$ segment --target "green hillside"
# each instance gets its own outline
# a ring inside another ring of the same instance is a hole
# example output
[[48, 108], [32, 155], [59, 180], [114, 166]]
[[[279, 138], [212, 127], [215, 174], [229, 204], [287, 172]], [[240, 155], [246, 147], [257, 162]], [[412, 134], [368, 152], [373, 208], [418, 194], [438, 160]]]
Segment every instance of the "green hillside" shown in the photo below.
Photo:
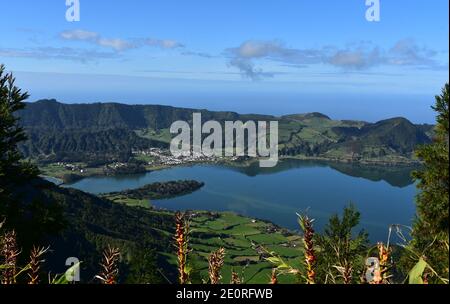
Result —
[[128, 105], [113, 103], [75, 104], [63, 104], [53, 100], [43, 100], [33, 103], [29, 103], [26, 108], [20, 112], [21, 123], [29, 133], [29, 140], [20, 147], [25, 156], [37, 159], [51, 161], [86, 161], [101, 157], [112, 160], [126, 160], [130, 158], [132, 149], [143, 150], [153, 147], [167, 148], [171, 138], [169, 127], [174, 121], [181, 120], [191, 122], [193, 112], [201, 112], [203, 121], [214, 120], [221, 122], [228, 120], [234, 121], [263, 120], [268, 121], [277, 120], [280, 126], [279, 141], [280, 155], [288, 157], [315, 158], [323, 158], [335, 160], [395, 163], [413, 161], [413, 149], [421, 144], [430, 143], [432, 125], [415, 125], [404, 118], [395, 118], [373, 123], [360, 121], [334, 120], [320, 113], [298, 114], [279, 117], [264, 115], [242, 115], [232, 112], [218, 112], [153, 105]]
[[[47, 234], [36, 244], [36, 237], [20, 238], [23, 250], [28, 251], [30, 245], [24, 239], [32, 238], [34, 245], [51, 246], [51, 250], [46, 256], [46, 267], [54, 273], [65, 272], [65, 262], [68, 257], [75, 257], [82, 261], [82, 281], [86, 283], [92, 282], [99, 269], [102, 251], [109, 245], [120, 248], [122, 257], [120, 265], [121, 283], [159, 283], [176, 282], [176, 266], [175, 245], [173, 240], [175, 225], [173, 212], [152, 209], [148, 204], [146, 209], [117, 203], [73, 189], [59, 187], [38, 178], [30, 184], [17, 188], [17, 196], [30, 202], [44, 202], [49, 206], [58, 206], [62, 213], [59, 222], [63, 223], [62, 231], [54, 234]], [[202, 278], [207, 278], [207, 255], [220, 247], [225, 247], [227, 255], [223, 272], [224, 282], [229, 281], [232, 270], [242, 274], [247, 283], [268, 283], [272, 267], [264, 258], [259, 249], [261, 245], [268, 250], [275, 250], [286, 259], [295, 261], [301, 253], [299, 236], [268, 222], [255, 220], [230, 213], [215, 213], [201, 211], [192, 213], [191, 227], [192, 229], [190, 245], [193, 250], [188, 261], [195, 266], [197, 273], [193, 276], [200, 284]]]

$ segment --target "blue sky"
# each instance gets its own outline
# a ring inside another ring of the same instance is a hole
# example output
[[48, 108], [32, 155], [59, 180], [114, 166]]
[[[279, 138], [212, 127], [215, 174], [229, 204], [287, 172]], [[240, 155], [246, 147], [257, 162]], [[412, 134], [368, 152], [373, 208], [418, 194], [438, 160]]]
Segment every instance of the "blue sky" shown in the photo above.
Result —
[[16, 74], [19, 84], [30, 92], [33, 100], [46, 97], [69, 102], [115, 101], [129, 103], [157, 103], [191, 107], [277, 114], [297, 112], [320, 111], [337, 118], [376, 120], [393, 116], [405, 116], [416, 122], [432, 122], [434, 114], [429, 109], [434, 96], [448, 79], [448, 0], [381, 0], [380, 22], [367, 22], [365, 0], [336, 1], [332, 0], [179, 0], [154, 1], [150, 0], [81, 0], [81, 22], [67, 22], [65, 0], [15, 1], [0, 0], [1, 19], [0, 61]]

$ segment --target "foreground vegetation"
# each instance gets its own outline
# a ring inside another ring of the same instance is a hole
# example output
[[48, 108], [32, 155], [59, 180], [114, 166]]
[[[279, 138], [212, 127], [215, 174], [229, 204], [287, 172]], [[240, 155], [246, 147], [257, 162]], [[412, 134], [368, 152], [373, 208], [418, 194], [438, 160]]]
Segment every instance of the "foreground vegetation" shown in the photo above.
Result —
[[[371, 248], [368, 243], [366, 235], [362, 231], [354, 238], [352, 231], [359, 221], [359, 213], [351, 206], [345, 209], [342, 217], [335, 216], [331, 219], [323, 235], [316, 234], [313, 228], [314, 220], [305, 215], [299, 217], [302, 234], [297, 236], [269, 223], [254, 221], [230, 213], [218, 214], [211, 213], [175, 214], [173, 253], [159, 253], [167, 258], [173, 269], [178, 269], [178, 277], [174, 278], [161, 272], [167, 283], [192, 284], [218, 284], [222, 283], [239, 284], [277, 284], [281, 283], [320, 284], [389, 284], [408, 283], [413, 284], [436, 283], [448, 283], [448, 274], [438, 273], [422, 254], [415, 252], [408, 244], [400, 245], [392, 245], [380, 243]], [[7, 231], [1, 235], [1, 254], [4, 263], [0, 267], [0, 277], [2, 284], [26, 283], [31, 284], [68, 284], [81, 267], [80, 262], [67, 269], [64, 274], [50, 276], [44, 271], [46, 257], [49, 253], [49, 247], [32, 247], [27, 263], [24, 267], [19, 267], [19, 256], [21, 252], [17, 243], [17, 234], [13, 231]], [[120, 248], [107, 245], [98, 261], [100, 265], [97, 270], [85, 283], [111, 284], [126, 283], [126, 258], [130, 254]], [[141, 268], [142, 273], [137, 283], [164, 283], [144, 274], [145, 269]], [[414, 264], [411, 269], [407, 269], [397, 260], [399, 256], [408, 257]], [[142, 261], [140, 267], [156, 267]]]

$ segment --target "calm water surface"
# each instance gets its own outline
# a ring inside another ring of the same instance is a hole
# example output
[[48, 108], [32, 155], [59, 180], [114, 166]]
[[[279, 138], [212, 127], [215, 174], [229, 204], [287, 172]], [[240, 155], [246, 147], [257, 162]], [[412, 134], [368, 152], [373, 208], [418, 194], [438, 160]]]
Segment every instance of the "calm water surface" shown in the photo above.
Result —
[[195, 165], [191, 167], [179, 167], [137, 175], [128, 175], [117, 177], [95, 177], [84, 179], [71, 185], [71, 187], [95, 194], [138, 188], [152, 182], [186, 179], [193, 179], [205, 182], [205, 186], [200, 190], [189, 195], [167, 200], [152, 201], [152, 205], [173, 210], [193, 210], [232, 211], [252, 217], [269, 220], [281, 226], [292, 229], [298, 229], [296, 213], [308, 210], [308, 214], [316, 219], [317, 230], [321, 231], [331, 215], [342, 211], [343, 207], [353, 202], [362, 215], [361, 227], [368, 231], [372, 241], [386, 240], [389, 225], [394, 224], [410, 225], [415, 212], [414, 201], [416, 189], [410, 177], [411, 168], [366, 167], [357, 165], [291, 160], [280, 163], [275, 169], [261, 169], [257, 165], [246, 168], [238, 168], [210, 165]]

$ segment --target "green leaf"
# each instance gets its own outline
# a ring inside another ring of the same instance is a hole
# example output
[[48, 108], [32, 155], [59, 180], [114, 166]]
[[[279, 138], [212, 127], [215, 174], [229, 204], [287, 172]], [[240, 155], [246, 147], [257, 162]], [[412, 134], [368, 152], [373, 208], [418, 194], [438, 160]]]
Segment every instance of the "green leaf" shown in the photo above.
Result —
[[285, 263], [283, 263], [277, 266], [279, 267], [276, 267], [280, 270], [285, 270], [292, 269], [292, 267]]
[[57, 277], [52, 281], [52, 284], [57, 285], [63, 285], [71, 283], [67, 280], [67, 277], [74, 277], [77, 272], [79, 272], [81, 262], [80, 262], [67, 269], [67, 270], [64, 274]]
[[278, 265], [282, 264], [282, 262], [280, 258], [276, 257], [269, 257], [265, 259], [270, 263], [275, 264], [273, 265]]
[[186, 265], [184, 269], [185, 273], [189, 275], [193, 271], [193, 267], [189, 265]]
[[423, 258], [420, 258], [418, 263], [413, 267], [409, 273], [409, 284], [423, 284], [423, 278], [422, 280], [423, 274], [428, 265]]
[[31, 266], [29, 263], [27, 266], [23, 268], [17, 273], [16, 274], [14, 277], [16, 279], [23, 273], [29, 270], [30, 268], [31, 270]]

